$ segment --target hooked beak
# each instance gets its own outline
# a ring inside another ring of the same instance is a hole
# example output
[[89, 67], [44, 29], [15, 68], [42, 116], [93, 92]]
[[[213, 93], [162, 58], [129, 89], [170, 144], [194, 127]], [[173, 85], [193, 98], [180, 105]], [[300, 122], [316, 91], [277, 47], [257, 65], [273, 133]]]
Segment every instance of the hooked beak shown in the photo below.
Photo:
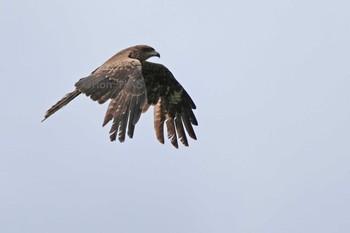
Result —
[[153, 56], [155, 56], [159, 58], [160, 58], [160, 54], [156, 51], [155, 50]]

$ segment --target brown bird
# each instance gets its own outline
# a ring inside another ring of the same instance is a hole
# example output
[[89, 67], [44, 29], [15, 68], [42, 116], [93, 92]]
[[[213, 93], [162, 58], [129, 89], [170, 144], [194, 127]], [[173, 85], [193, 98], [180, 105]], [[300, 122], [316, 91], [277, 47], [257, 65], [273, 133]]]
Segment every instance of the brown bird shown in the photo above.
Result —
[[188, 146], [188, 141], [186, 136], [185, 129], [190, 137], [196, 140], [196, 136], [194, 131], [192, 125], [199, 125], [192, 110], [197, 108], [191, 98], [185, 90], [168, 69], [164, 65], [145, 61], [149, 58], [155, 56], [160, 58], [160, 54], [152, 47], [145, 45], [138, 45], [123, 50], [117, 53], [94, 71], [88, 76], [75, 83], [75, 90], [69, 93], [49, 109], [46, 113], [43, 121], [67, 104], [82, 93], [101, 104], [111, 99], [102, 125], [104, 126], [113, 119], [110, 131], [110, 137], [111, 141], [116, 140], [117, 135], [120, 142], [125, 141], [126, 130], [129, 137], [133, 137], [135, 126], [139, 119], [142, 113], [146, 111], [152, 104], [154, 107], [154, 125], [156, 136], [160, 143], [164, 144], [164, 123], [166, 124], [168, 137], [174, 147], [178, 148], [178, 139], [186, 146]]

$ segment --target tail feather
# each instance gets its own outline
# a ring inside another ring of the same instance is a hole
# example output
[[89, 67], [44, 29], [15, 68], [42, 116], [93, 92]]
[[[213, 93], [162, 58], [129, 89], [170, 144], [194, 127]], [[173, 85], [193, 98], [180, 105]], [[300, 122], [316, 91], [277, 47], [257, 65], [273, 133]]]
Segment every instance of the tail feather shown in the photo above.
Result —
[[82, 93], [78, 90], [76, 90], [67, 94], [59, 101], [48, 110], [47, 111], [43, 120], [41, 121], [43, 122], [45, 120], [57, 111], [67, 104], [80, 94]]

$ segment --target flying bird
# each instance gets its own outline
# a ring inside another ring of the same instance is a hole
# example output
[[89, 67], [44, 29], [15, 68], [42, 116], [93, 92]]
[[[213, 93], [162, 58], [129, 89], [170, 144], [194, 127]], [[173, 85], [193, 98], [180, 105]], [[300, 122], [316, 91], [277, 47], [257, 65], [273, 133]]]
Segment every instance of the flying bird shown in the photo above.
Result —
[[160, 143], [164, 144], [164, 124], [166, 125], [167, 131], [167, 135], [174, 147], [178, 148], [178, 138], [184, 146], [189, 146], [186, 134], [193, 139], [197, 139], [192, 125], [199, 125], [193, 111], [197, 107], [187, 92], [175, 78], [168, 68], [161, 64], [145, 61], [148, 59], [155, 56], [160, 58], [160, 54], [152, 47], [145, 45], [137, 45], [125, 49], [117, 53], [95, 70], [88, 76], [80, 79], [75, 85], [75, 90], [67, 94], [47, 111], [43, 120], [45, 120], [82, 93], [101, 104], [110, 100], [103, 122], [103, 126], [112, 121], [110, 132], [110, 140], [115, 141], [117, 137], [121, 143], [125, 140], [126, 133], [131, 138], [133, 138], [135, 127], [142, 113], [146, 112], [150, 106], [154, 106], [154, 127], [157, 139]]

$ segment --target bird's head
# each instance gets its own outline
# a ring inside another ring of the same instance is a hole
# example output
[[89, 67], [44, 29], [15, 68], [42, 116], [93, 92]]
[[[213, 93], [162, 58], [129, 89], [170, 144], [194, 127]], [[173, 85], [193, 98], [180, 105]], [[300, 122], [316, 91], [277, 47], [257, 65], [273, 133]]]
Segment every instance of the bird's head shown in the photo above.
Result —
[[145, 61], [151, 57], [155, 56], [160, 58], [160, 54], [153, 48], [147, 45], [136, 45], [138, 46], [131, 47], [129, 57], [135, 59], [137, 59], [142, 62]]

